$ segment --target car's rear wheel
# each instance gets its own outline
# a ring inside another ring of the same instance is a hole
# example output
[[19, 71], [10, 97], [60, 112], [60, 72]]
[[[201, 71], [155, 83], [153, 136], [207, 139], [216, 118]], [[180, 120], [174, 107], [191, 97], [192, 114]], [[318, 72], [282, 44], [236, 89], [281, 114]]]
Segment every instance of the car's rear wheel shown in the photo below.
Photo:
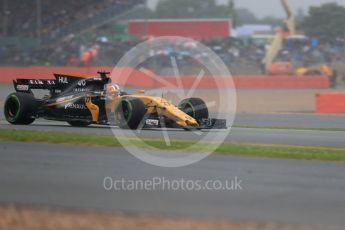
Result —
[[127, 98], [122, 98], [117, 105], [115, 112], [115, 117], [118, 124], [120, 128], [127, 129], [137, 129], [143, 120], [144, 117], [146, 113], [146, 109], [144, 104], [140, 99], [136, 98], [126, 97]]
[[90, 125], [91, 123], [87, 121], [68, 121], [67, 123], [72, 126], [75, 127], [86, 127]]
[[33, 95], [28, 93], [11, 93], [7, 98], [5, 102], [4, 111], [5, 118], [9, 123], [17, 125], [28, 125], [34, 122], [35, 118], [37, 115], [37, 103]]
[[182, 100], [177, 107], [184, 112], [198, 121], [209, 118], [209, 112], [206, 104], [202, 99], [198, 98], [190, 98]]

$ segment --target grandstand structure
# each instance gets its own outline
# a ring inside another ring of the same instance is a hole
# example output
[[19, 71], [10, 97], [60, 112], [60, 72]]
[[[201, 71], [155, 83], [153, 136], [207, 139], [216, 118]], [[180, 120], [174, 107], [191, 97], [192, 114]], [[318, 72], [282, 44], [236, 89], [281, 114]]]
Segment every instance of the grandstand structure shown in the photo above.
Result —
[[[12, 43], [20, 45], [23, 41], [32, 44], [50, 44], [54, 42], [60, 41], [64, 38], [71, 35], [76, 35], [81, 32], [95, 28], [104, 24], [115, 20], [120, 16], [126, 13], [135, 7], [144, 3], [144, 0], [75, 0], [71, 1], [65, 0], [56, 1], [52, 0], [35, 0], [31, 1], [11, 0], [3, 0], [3, 4], [0, 4], [0, 17], [2, 22], [0, 25], [1, 36], [2, 38], [0, 42], [5, 43], [7, 37], [7, 43]], [[36, 40], [36, 43], [31, 41]]]

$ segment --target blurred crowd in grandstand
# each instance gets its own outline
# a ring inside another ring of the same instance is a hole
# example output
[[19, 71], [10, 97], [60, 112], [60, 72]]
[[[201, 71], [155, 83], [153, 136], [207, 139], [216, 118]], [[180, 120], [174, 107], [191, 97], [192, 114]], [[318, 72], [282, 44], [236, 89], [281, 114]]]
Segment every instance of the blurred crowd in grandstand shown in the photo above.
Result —
[[308, 66], [309, 65], [321, 63], [330, 63], [338, 61], [345, 61], [345, 39], [340, 39], [332, 42], [328, 41], [324, 41], [320, 42], [319, 40], [311, 38], [311, 39], [305, 38], [307, 39], [302, 39], [286, 40], [283, 48], [278, 55], [278, 59], [282, 60], [286, 60], [290, 61], [294, 63], [303, 63]]
[[[28, 65], [90, 65], [97, 55], [101, 44], [97, 41], [92, 43], [83, 41], [77, 41], [74, 37], [73, 31], [65, 41], [60, 41], [54, 44], [45, 44], [35, 48], [22, 46], [21, 42], [25, 37], [26, 42], [31, 38], [51, 39], [57, 36], [63, 30], [74, 24], [82, 21], [86, 22], [99, 14], [103, 14], [112, 6], [116, 7], [117, 11], [121, 13], [126, 10], [128, 6], [134, 6], [139, 4], [143, 4], [144, 0], [88, 0], [78, 1], [62, 0], [58, 1], [50, 0], [23, 1], [19, 0], [4, 0], [4, 4], [0, 4], [0, 17], [2, 21], [0, 24], [0, 38], [18, 39], [17, 44], [0, 44], [0, 65], [11, 65], [15, 66]], [[123, 51], [124, 47], [128, 47], [127, 42], [119, 43], [115, 41], [113, 46], [108, 46], [115, 56]], [[40, 28], [38, 32], [36, 28]], [[119, 46], [123, 48], [119, 50]]]
[[[23, 50], [15, 46], [4, 46], [0, 47], [0, 65], [14, 65], [18, 66], [25, 65], [55, 65], [62, 66], [67, 65], [71, 66], [108, 65], [115, 65], [123, 55], [133, 47], [140, 41], [131, 41], [111, 40], [104, 36], [100, 36], [91, 43], [83, 43], [72, 38], [64, 42], [31, 50], [29, 49]], [[310, 65], [322, 63], [331, 63], [337, 61], [345, 61], [345, 41], [339, 41], [336, 43], [332, 43], [325, 41], [321, 42], [314, 39], [293, 39], [285, 41], [284, 47], [278, 55], [277, 60], [284, 61], [289, 61], [297, 65]], [[227, 39], [216, 39], [202, 42], [218, 54], [229, 67], [244, 65], [259, 69], [268, 45], [253, 43], [255, 42], [244, 42], [238, 39], [229, 38]]]
[[[63, 66], [67, 65], [71, 66], [108, 65], [112, 66], [116, 64], [123, 55], [140, 41], [138, 40], [123, 40], [111, 38], [104, 34], [99, 30], [94, 30], [95, 35], [92, 42], [75, 38], [73, 34], [61, 41], [32, 48], [23, 47], [16, 45], [0, 45], [0, 65], [22, 66], [33, 65], [43, 65], [48, 66], [52, 65]], [[141, 4], [144, 0], [84, 0], [83, 5], [78, 1], [71, 1], [63, 0], [59, 1], [47, 0], [43, 0], [40, 6], [42, 9], [41, 22], [39, 34], [43, 37], [53, 37], [62, 28], [81, 19], [91, 18], [98, 13], [104, 11], [109, 5], [116, 5], [121, 10], [121, 6]], [[283, 48], [280, 52], [277, 58], [279, 60], [290, 61], [295, 64], [308, 65], [318, 64], [322, 62], [331, 63], [337, 61], [345, 61], [345, 40], [340, 40], [336, 42], [320, 41], [310, 38], [305, 38], [301, 39], [290, 39], [286, 40]], [[262, 59], [264, 58], [268, 44], [246, 41], [234, 38], [220, 38], [201, 42], [209, 47], [219, 55], [229, 67], [239, 66], [243, 65], [247, 69], [251, 67], [257, 71], [262, 71]], [[37, 36], [37, 13], [30, 9], [35, 9], [37, 1], [28, 1], [12, 0], [7, 2], [7, 9], [0, 8], [1, 13], [6, 13], [7, 24], [6, 29], [1, 28], [2, 35], [11, 36], [16, 36], [33, 37]], [[188, 59], [185, 55], [179, 58], [180, 63], [188, 65]], [[157, 63], [164, 66], [164, 62], [160, 63], [158, 58]], [[0, 25], [4, 26], [5, 22]], [[4, 18], [2, 14], [0, 18]]]
[[[0, 18], [3, 19], [6, 13], [6, 23], [0, 23], [0, 33], [4, 36], [20, 36], [33, 37], [37, 36], [37, 20], [40, 21], [41, 36], [54, 36], [60, 29], [81, 19], [90, 18], [106, 9], [110, 6], [116, 5], [117, 9], [128, 5], [130, 6], [144, 2], [143, 0], [100, 0], [96, 1], [92, 0], [83, 0], [82, 5], [80, 1], [59, 0], [61, 1], [50, 0], [46, 0], [32, 1], [11, 0], [7, 0], [5, 4], [0, 4]], [[37, 10], [41, 12], [40, 16], [38, 16]], [[6, 25], [6, 29], [2, 28]]]

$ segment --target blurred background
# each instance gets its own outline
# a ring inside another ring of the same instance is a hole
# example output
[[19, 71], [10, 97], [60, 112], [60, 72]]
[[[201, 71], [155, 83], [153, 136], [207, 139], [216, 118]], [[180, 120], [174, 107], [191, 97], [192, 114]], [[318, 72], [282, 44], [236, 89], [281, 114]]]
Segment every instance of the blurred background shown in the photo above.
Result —
[[[91, 65], [114, 66], [122, 55], [140, 41], [160, 36], [184, 36], [199, 40], [218, 54], [230, 68], [234, 75], [264, 73], [268, 69], [273, 72], [277, 71], [276, 66], [269, 66], [274, 62], [285, 62], [292, 65], [288, 71], [293, 74], [297, 68], [325, 64], [329, 64], [341, 76], [345, 71], [341, 67], [345, 54], [344, 48], [345, 28], [343, 24], [345, 8], [341, 1], [330, 3], [323, 1], [324, 5], [310, 5], [318, 1], [291, 1], [291, 7], [286, 7], [279, 0], [263, 1], [257, 4], [250, 1], [180, 0], [173, 1], [137, 0], [64, 1], [40, 0], [27, 1], [11, 0], [2, 0], [0, 6], [0, 16], [1, 20], [0, 29], [1, 34], [0, 45], [0, 66], [87, 66]], [[271, 55], [270, 60], [263, 61], [273, 42], [277, 32], [282, 30], [286, 32], [282, 37], [282, 44], [277, 46], [276, 55]], [[289, 16], [288, 25], [284, 24]]]
[[[162, 0], [104, 0], [68, 1], [36, 0], [23, 2], [18, 0], [2, 0], [0, 6], [0, 67], [0, 81], [7, 82], [19, 77], [49, 77], [53, 71], [68, 72], [83, 75], [96, 73], [96, 69], [114, 67], [123, 55], [140, 42], [161, 36], [180, 36], [192, 38], [204, 44], [220, 56], [233, 75], [239, 94], [239, 111], [250, 112], [326, 112], [317, 109], [315, 95], [331, 88], [338, 88], [337, 92], [343, 88], [345, 76], [345, 23], [345, 2], [341, 0], [330, 2], [326, 0], [313, 1], [279, 0], [268, 0], [255, 3], [250, 1], [220, 0], [178, 0], [174, 1]], [[154, 58], [143, 66], [161, 76], [173, 75], [169, 58], [169, 48], [153, 54]], [[178, 58], [178, 64], [182, 75], [195, 75], [195, 61], [187, 54], [181, 53]], [[266, 89], [256, 97], [246, 90]], [[272, 93], [278, 96], [275, 105], [267, 105], [272, 97]], [[42, 67], [34, 70], [17, 67]], [[55, 67], [79, 67], [70, 69], [60, 69]], [[297, 94], [291, 93], [291, 89], [298, 90]], [[253, 104], [248, 98], [254, 98]]]

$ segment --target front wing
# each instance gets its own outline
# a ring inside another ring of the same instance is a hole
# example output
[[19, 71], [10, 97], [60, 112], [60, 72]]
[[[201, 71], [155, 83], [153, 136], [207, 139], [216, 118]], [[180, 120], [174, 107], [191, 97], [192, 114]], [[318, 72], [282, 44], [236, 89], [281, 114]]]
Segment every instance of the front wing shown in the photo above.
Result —
[[194, 129], [227, 129], [227, 123], [225, 119], [219, 119], [209, 118], [201, 119], [199, 122], [199, 126], [197, 127], [182, 127], [178, 126], [175, 122], [164, 121], [164, 125], [162, 121], [162, 120], [155, 118], [149, 118], [145, 120], [144, 128], [148, 129], [153, 128], [164, 128], [162, 127], [169, 128], [175, 128]]

